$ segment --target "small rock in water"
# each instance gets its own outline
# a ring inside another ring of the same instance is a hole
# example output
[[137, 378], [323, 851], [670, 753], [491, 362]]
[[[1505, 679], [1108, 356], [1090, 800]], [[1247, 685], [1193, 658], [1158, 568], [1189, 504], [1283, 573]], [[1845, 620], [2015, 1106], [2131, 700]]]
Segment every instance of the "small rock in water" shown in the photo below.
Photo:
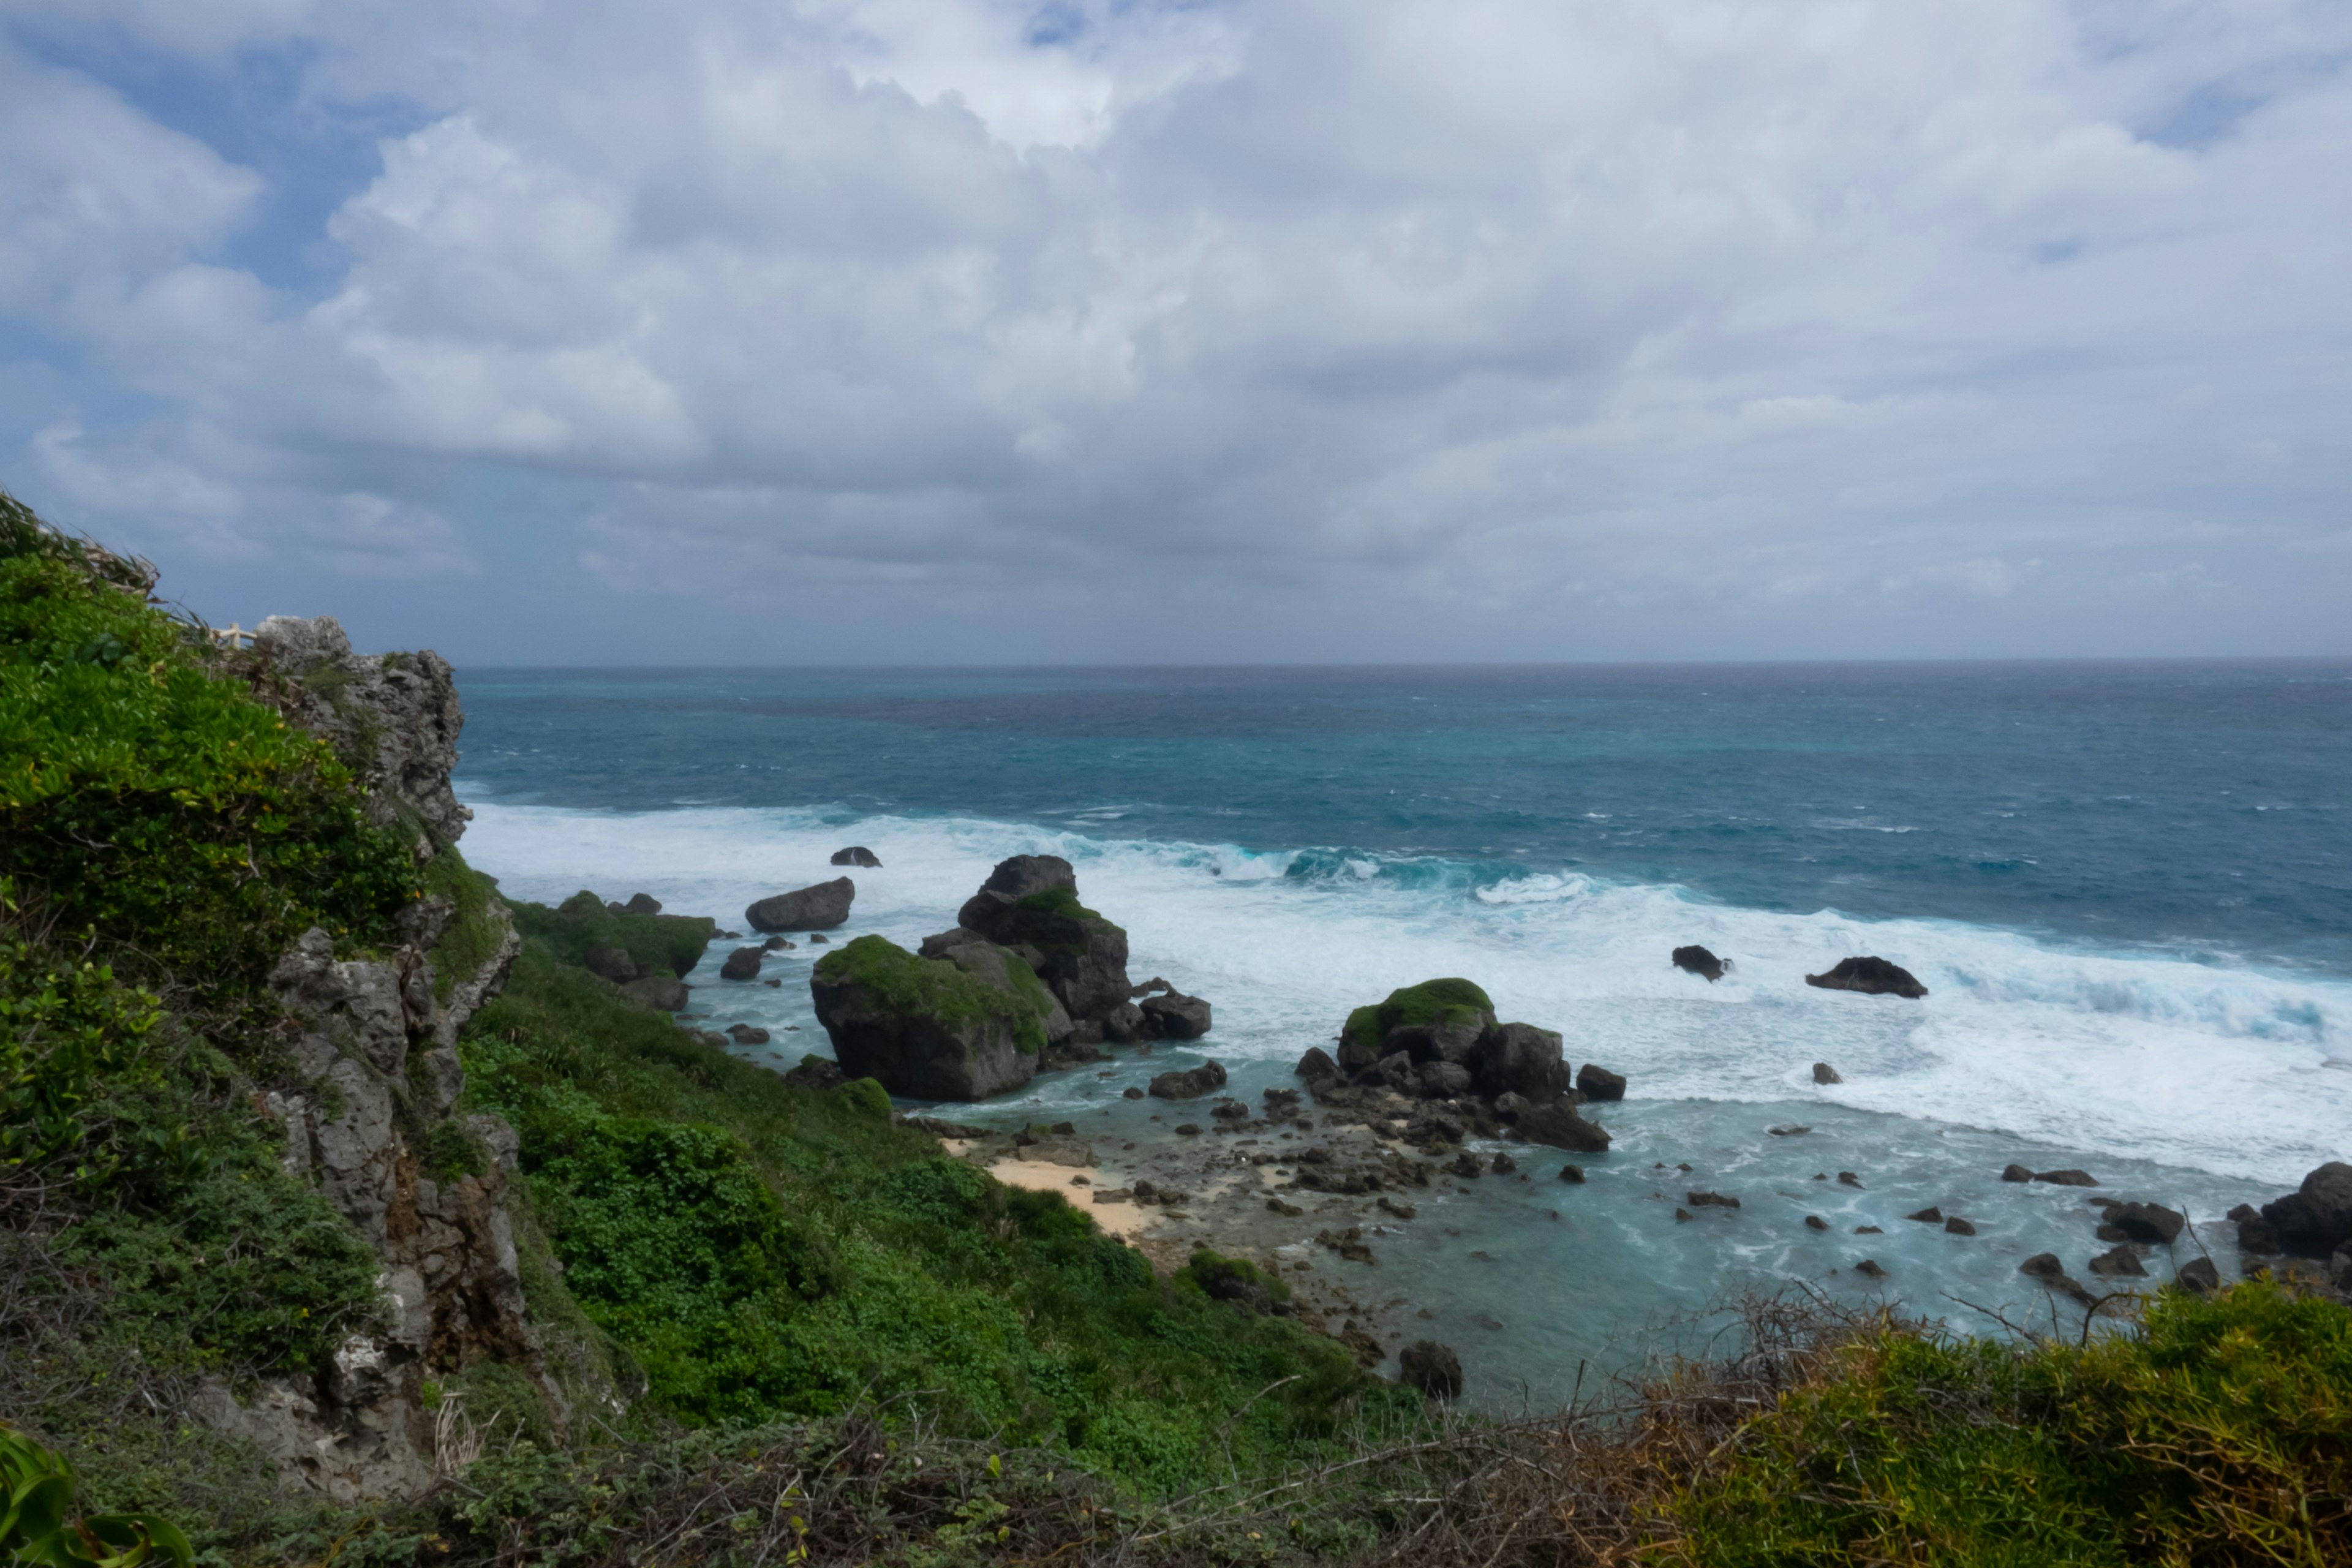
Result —
[[1489, 1168], [1493, 1173], [1501, 1174], [1511, 1173], [1517, 1170], [1516, 1163], [1508, 1153], [1497, 1152], [1493, 1158]]
[[766, 978], [761, 984], [772, 988], [782, 988], [782, 982], [781, 978]]
[[1179, 1124], [1174, 1129], [1175, 1133], [1180, 1136], [1200, 1136], [1202, 1131], [1200, 1124], [1187, 1122]]
[[1449, 1172], [1457, 1177], [1466, 1179], [1475, 1179], [1483, 1175], [1484, 1170], [1475, 1156], [1465, 1151], [1459, 1154], [1448, 1168]]
[[1843, 1080], [1835, 1068], [1824, 1061], [1812, 1064], [1811, 1073], [1815, 1084], [1823, 1086], [1842, 1084]]
[[1811, 1179], [1816, 1181], [1827, 1181], [1828, 1177], [1826, 1173], [1818, 1173]]
[[775, 935], [768, 938], [762, 944], [762, 952], [793, 951], [796, 944], [782, 935]]
[[2040, 1183], [2075, 1187], [2094, 1187], [2100, 1184], [2087, 1173], [2079, 1169], [2069, 1168], [2033, 1173], [2032, 1180]]
[[1948, 1216], [1943, 1225], [1947, 1233], [1966, 1237], [1972, 1237], [1978, 1234], [1972, 1223], [1959, 1216]]
[[1499, 1320], [1487, 1313], [1482, 1311], [1472, 1313], [1471, 1320], [1474, 1323], [1491, 1331], [1500, 1331], [1507, 1326]]
[[1694, 944], [1675, 947], [1672, 952], [1671, 962], [1675, 967], [1713, 982], [1717, 981], [1731, 965], [1718, 958], [1704, 946]]
[[1872, 994], [1891, 994], [1912, 999], [1924, 998], [1929, 992], [1910, 972], [1883, 958], [1874, 956], [1858, 956], [1843, 959], [1823, 974], [1805, 976], [1808, 984], [1818, 988], [1851, 991]]
[[2146, 1277], [2147, 1271], [2138, 1256], [2129, 1245], [2124, 1245], [2090, 1259], [2090, 1272], [2104, 1277]]
[[1587, 1101], [1618, 1101], [1623, 1099], [1626, 1087], [1624, 1077], [1588, 1062], [1579, 1069], [1575, 1087]]
[[2027, 1167], [2021, 1164], [2012, 1163], [2006, 1165], [2000, 1173], [2000, 1180], [2006, 1183], [2025, 1184], [2033, 1180], [2033, 1173]]
[[877, 856], [869, 849], [862, 846], [853, 846], [835, 851], [830, 858], [830, 864], [837, 866], [850, 866], [867, 868], [880, 868], [882, 864]]
[[1885, 1278], [1887, 1272], [1873, 1259], [1865, 1258], [1853, 1265], [1855, 1271], [1874, 1279]]
[[2176, 1278], [2179, 1285], [2200, 1295], [2210, 1294], [2220, 1288], [2220, 1279], [2217, 1268], [2209, 1258], [2201, 1257], [2191, 1260], [2178, 1270]]
[[1931, 1224], [1941, 1224], [1945, 1217], [1938, 1207], [1931, 1206], [1904, 1216], [1908, 1220]]
[[1143, 1089], [1133, 1086], [1129, 1086], [1122, 1090], [1122, 1098], [1129, 1100], [1140, 1100], [1146, 1097]]
[[1738, 1209], [1742, 1205], [1737, 1197], [1706, 1191], [1691, 1191], [1686, 1195], [1686, 1200], [1693, 1208], [1707, 1206]]
[[2105, 1218], [2106, 1225], [2119, 1230], [2126, 1239], [2150, 1244], [2169, 1246], [2179, 1237], [2186, 1224], [2186, 1215], [2158, 1205], [2140, 1203], [2124, 1203], [2106, 1206]]
[[1883, 1234], [1882, 1228], [1874, 1225], [1864, 1225], [1855, 1226], [1853, 1233], [1858, 1235], [1874, 1234]]
[[1839, 1184], [1860, 1189], [1864, 1185], [1854, 1173], [1848, 1171], [1842, 1171], [1836, 1174]]
[[2055, 1254], [2045, 1252], [2032, 1256], [2020, 1264], [2018, 1271], [2032, 1278], [2045, 1280], [2054, 1280], [2063, 1276], [2063, 1262]]
[[1287, 1216], [1297, 1217], [1303, 1215], [1305, 1211], [1301, 1206], [1288, 1203], [1277, 1197], [1269, 1197], [1265, 1205], [1269, 1211]]
[[1678, 1222], [1688, 1222], [1693, 1218], [1693, 1215], [1678, 1205], [1675, 1210], [1674, 1217]]
[[1417, 1210], [1414, 1205], [1395, 1201], [1384, 1195], [1376, 1200], [1376, 1206], [1382, 1211], [1401, 1219], [1411, 1220], [1416, 1217]]
[[825, 944], [829, 940], [822, 934], [811, 933], [806, 940], [813, 944]]
[[1583, 1184], [1587, 1180], [1584, 1169], [1571, 1163], [1561, 1166], [1558, 1178], [1562, 1182], [1573, 1184]]
[[1825, 1231], [1829, 1228], [1827, 1221], [1818, 1215], [1809, 1215], [1805, 1216], [1804, 1223], [1807, 1228], [1817, 1231]]
[[1693, 1166], [1687, 1163], [1683, 1163], [1676, 1165], [1675, 1169], [1681, 1172], [1687, 1173], [1693, 1170]]
[[740, 1044], [745, 1045], [764, 1044], [770, 1042], [771, 1035], [767, 1029], [741, 1023], [730, 1026], [726, 1033]]
[[1812, 1129], [1805, 1125], [1780, 1125], [1768, 1128], [1768, 1134], [1778, 1137], [1785, 1137], [1809, 1134]]
[[763, 953], [760, 948], [745, 947], [737, 950], [725, 960], [720, 970], [721, 978], [733, 981], [747, 981], [759, 977]]

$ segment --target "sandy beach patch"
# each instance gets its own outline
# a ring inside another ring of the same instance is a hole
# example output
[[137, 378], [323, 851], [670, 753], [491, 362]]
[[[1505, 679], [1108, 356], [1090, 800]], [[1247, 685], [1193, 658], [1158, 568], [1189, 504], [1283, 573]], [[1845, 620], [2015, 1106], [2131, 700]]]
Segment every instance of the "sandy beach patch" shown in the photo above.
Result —
[[1105, 1233], [1132, 1243], [1159, 1220], [1159, 1215], [1132, 1202], [1095, 1203], [1094, 1175], [1089, 1174], [1089, 1184], [1073, 1184], [1071, 1177], [1079, 1173], [1068, 1166], [1047, 1162], [1001, 1159], [986, 1166], [989, 1173], [1003, 1184], [1034, 1191], [1055, 1191], [1091, 1215]]

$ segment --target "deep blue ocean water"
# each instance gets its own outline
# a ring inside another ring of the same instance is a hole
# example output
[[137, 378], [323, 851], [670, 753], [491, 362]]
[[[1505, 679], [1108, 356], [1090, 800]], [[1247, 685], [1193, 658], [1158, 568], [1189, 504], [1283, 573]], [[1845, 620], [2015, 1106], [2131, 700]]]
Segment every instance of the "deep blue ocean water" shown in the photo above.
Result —
[[[1358, 1003], [1436, 973], [1479, 979], [1507, 1015], [1563, 1030], [1570, 1056], [1629, 1073], [1631, 1098], [1608, 1118], [1620, 1143], [1560, 1220], [1559, 1188], [1457, 1194], [1453, 1219], [1387, 1239], [1394, 1280], [1492, 1336], [1496, 1365], [1569, 1367], [1612, 1334], [1747, 1280], [1852, 1283], [1853, 1227], [1932, 1202], [1979, 1220], [1982, 1246], [1901, 1227], [1870, 1241], [1898, 1290], [2014, 1300], [2020, 1248], [2088, 1254], [2080, 1195], [1997, 1184], [2002, 1163], [2092, 1164], [2106, 1182], [2215, 1219], [2231, 1202], [2276, 1194], [2320, 1159], [2352, 1157], [2352, 663], [2261, 663], [1160, 670], [460, 671], [467, 716], [459, 793], [480, 811], [465, 849], [520, 897], [639, 890], [730, 921], [751, 898], [835, 875], [825, 855], [852, 841], [877, 849], [850, 925], [908, 942], [942, 927], [998, 857], [1047, 849], [1075, 861], [1086, 900], [1130, 929], [1136, 977], [1161, 974], [1216, 1005], [1212, 1053], [1253, 1099]], [[705, 987], [711, 1006], [776, 1029], [779, 1064], [824, 1046], [796, 969], [782, 989]], [[1063, 1074], [1000, 1108], [1013, 1121], [1051, 1110], [1144, 1131], [1118, 1077]], [[1801, 977], [1861, 951], [1906, 963], [1932, 988], [1921, 1004], [1815, 991]], [[1663, 1162], [1748, 1195], [1739, 1216], [1664, 1226]], [[1670, 969], [1666, 952], [1691, 940], [1735, 959], [1735, 974], [1713, 987]], [[1812, 1173], [1864, 1169], [1869, 1186], [1827, 1197]], [[1453, 1268], [1446, 1248], [1476, 1243], [1478, 1269]], [[1837, 1064], [1844, 1085], [1813, 1086], [1813, 1060]], [[1763, 1128], [1795, 1120], [1814, 1132], [1775, 1140]], [[1827, 1238], [1794, 1221], [1834, 1208]]]

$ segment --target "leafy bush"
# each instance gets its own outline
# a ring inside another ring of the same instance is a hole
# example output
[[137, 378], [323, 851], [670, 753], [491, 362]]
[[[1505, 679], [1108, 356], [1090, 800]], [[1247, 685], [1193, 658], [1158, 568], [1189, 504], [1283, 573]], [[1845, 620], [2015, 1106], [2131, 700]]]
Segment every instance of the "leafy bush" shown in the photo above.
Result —
[[21, 551], [0, 561], [0, 862], [64, 929], [104, 931], [120, 968], [135, 958], [140, 978], [168, 976], [215, 1006], [242, 1006], [262, 974], [304, 929], [319, 924], [354, 944], [388, 940], [395, 914], [420, 891], [408, 849], [366, 820], [350, 773], [324, 742], [297, 730], [236, 684], [216, 678], [205, 647], [183, 626], [62, 549]]
[[169, 1563], [188, 1568], [194, 1554], [185, 1537], [168, 1521], [152, 1514], [80, 1514], [74, 1507], [75, 1481], [70, 1468], [55, 1454], [0, 1421], [0, 1562], [47, 1564], [51, 1568], [142, 1568], [150, 1563]]
[[[89, 1131], [89, 1117], [104, 1083], [121, 1089], [153, 1081], [162, 1068], [151, 1043], [161, 1016], [156, 997], [119, 984], [109, 966], [63, 959], [31, 944], [5, 926], [0, 926], [0, 1167], [31, 1167], [76, 1152]], [[0, 878], [0, 921], [16, 915], [7, 879]]]

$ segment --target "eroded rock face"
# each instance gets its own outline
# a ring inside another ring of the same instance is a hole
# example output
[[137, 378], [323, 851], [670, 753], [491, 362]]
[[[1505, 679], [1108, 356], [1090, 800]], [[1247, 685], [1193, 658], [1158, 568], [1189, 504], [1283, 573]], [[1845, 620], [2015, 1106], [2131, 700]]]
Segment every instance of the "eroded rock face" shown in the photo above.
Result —
[[388, 826], [408, 812], [440, 844], [455, 843], [473, 814], [455, 798], [450, 784], [463, 717], [450, 665], [431, 651], [362, 656], [354, 653], [337, 619], [271, 616], [256, 630], [254, 648], [279, 679], [271, 696], [293, 721], [328, 740], [373, 790], [368, 809]]

